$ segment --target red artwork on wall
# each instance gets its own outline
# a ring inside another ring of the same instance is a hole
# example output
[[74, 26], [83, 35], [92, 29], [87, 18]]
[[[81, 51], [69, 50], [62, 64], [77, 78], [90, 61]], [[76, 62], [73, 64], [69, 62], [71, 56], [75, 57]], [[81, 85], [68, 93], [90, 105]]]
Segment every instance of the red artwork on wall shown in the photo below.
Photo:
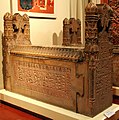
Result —
[[101, 3], [108, 3], [108, 0], [101, 0]]
[[50, 14], [54, 14], [54, 0], [18, 0], [18, 11], [27, 12], [42, 13]]

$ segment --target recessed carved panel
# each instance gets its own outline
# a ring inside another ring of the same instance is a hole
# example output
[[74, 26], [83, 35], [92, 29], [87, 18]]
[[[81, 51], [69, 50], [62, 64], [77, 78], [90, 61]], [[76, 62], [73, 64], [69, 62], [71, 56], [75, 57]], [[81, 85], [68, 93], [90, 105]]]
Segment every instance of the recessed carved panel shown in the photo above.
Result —
[[[52, 100], [49, 100], [46, 98], [45, 97], [43, 101], [54, 104], [58, 104], [57, 103], [58, 102], [60, 106], [66, 106], [71, 109], [73, 106], [73, 101], [71, 92], [72, 88], [71, 81], [71, 68], [69, 68], [61, 66], [49, 64], [37, 63], [35, 59], [31, 60], [32, 62], [26, 60], [28, 60], [27, 58], [23, 61], [17, 60], [21, 58], [14, 56], [13, 61], [12, 71], [14, 71], [14, 73], [12, 77], [15, 81], [13, 82], [13, 86], [12, 90], [16, 92], [17, 90], [19, 91], [20, 89], [24, 91], [29, 91], [33, 91], [33, 93], [38, 93], [33, 95], [32, 96], [33, 97], [37, 99], [42, 100], [39, 96], [43, 96], [48, 97]], [[31, 94], [27, 94], [27, 96], [31, 96], [32, 95]], [[53, 99], [53, 98], [57, 100], [56, 102]], [[25, 94], [25, 92], [24, 93], [21, 94]], [[53, 101], [54, 103], [51, 102]], [[21, 87], [22, 85], [22, 89]], [[44, 61], [45, 63], [45, 60]]]
[[[48, 65], [35, 63], [26, 62], [18, 61], [13, 61], [14, 63], [14, 67], [16, 71], [15, 74], [16, 72], [15, 76], [16, 80], [14, 84], [14, 87], [18, 87], [21, 86], [27, 89], [40, 92], [41, 94], [52, 95], [54, 97], [62, 98], [65, 99], [70, 100], [71, 96], [70, 97], [71, 89], [71, 70], [69, 68], [57, 66], [52, 65]], [[38, 88], [36, 87], [41, 86]]]

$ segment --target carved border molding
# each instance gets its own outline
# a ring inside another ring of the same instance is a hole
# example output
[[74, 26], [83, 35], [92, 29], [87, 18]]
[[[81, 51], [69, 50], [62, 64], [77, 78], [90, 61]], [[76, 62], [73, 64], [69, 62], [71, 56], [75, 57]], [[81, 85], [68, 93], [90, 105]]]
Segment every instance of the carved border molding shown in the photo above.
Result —
[[49, 58], [53, 59], [66, 60], [76, 62], [80, 62], [85, 60], [83, 50], [82, 50], [79, 48], [73, 48], [75, 49], [62, 47], [61, 48], [59, 47], [48, 47], [32, 46], [16, 46], [15, 48], [11, 50], [11, 52], [12, 54], [21, 55], [19, 54], [23, 55], [39, 57]]

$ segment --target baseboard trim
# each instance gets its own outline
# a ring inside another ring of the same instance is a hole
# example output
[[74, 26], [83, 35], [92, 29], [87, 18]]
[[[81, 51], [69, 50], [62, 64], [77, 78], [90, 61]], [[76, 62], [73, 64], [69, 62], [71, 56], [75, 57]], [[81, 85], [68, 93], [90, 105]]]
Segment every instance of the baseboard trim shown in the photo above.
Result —
[[119, 87], [113, 86], [113, 95], [119, 96]]

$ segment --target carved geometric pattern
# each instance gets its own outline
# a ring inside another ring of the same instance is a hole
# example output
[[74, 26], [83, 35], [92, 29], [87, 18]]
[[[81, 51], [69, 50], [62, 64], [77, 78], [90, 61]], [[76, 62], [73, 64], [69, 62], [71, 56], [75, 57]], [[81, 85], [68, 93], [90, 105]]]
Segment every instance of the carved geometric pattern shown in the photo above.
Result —
[[[95, 77], [96, 81], [96, 85], [95, 89], [96, 87], [95, 93], [96, 91], [96, 97], [100, 102], [100, 107], [107, 107], [102, 103], [104, 103], [108, 96], [106, 95], [111, 95], [111, 92], [110, 92], [112, 85], [111, 81], [112, 77], [112, 60], [111, 55], [109, 49], [110, 47], [111, 49], [111, 46], [108, 41], [108, 39], [107, 39], [103, 36], [106, 36], [107, 33], [105, 33], [100, 40], [100, 47], [101, 45], [100, 50], [99, 56], [100, 60], [98, 62], [97, 60], [96, 69], [97, 67], [96, 72], [96, 77], [95, 75], [96, 79]], [[106, 39], [107, 41], [105, 41]]]
[[[71, 70], [70, 68], [53, 65], [42, 64], [30, 62], [21, 61], [17, 60], [18, 61], [14, 60], [13, 63], [13, 71], [15, 71], [14, 76], [13, 90], [15, 89], [24, 89], [24, 91], [28, 90], [30, 91], [34, 91], [38, 93], [38, 94], [42, 94], [42, 96], [51, 96], [55, 98], [60, 101], [64, 99], [64, 101], [68, 101], [67, 102], [63, 104], [65, 104], [65, 106], [72, 106], [73, 102], [72, 104], [71, 86]], [[21, 87], [22, 85], [22, 88]]]

